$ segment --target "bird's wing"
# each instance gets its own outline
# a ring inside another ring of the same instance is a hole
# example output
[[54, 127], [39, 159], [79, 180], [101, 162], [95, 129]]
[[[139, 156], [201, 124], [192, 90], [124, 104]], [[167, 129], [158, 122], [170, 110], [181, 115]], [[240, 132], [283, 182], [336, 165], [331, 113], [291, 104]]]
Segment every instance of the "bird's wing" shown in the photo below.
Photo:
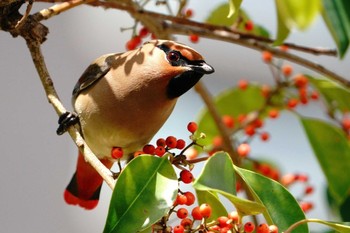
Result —
[[108, 73], [111, 68], [111, 66], [109, 62], [108, 61], [108, 57], [118, 55], [116, 54], [107, 54], [102, 56], [97, 59], [91, 64], [90, 64], [81, 76], [75, 86], [72, 93], [73, 97], [73, 101], [80, 93], [80, 92], [91, 86], [97, 82], [100, 78], [104, 77], [106, 73]]

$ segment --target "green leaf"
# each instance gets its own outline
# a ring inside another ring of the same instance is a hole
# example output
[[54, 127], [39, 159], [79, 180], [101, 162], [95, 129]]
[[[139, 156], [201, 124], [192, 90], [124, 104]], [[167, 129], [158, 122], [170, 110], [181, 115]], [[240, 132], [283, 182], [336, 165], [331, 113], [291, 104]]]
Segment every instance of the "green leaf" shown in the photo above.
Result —
[[350, 5], [350, 0], [333, 0], [331, 1], [327, 0], [323, 0], [322, 3], [323, 3], [322, 16], [336, 44], [341, 58], [343, 58], [349, 46], [350, 38], [350, 11], [349, 13]]
[[253, 215], [258, 214], [264, 211], [264, 207], [258, 203], [243, 199], [239, 198], [235, 195], [236, 191], [235, 190], [236, 185], [235, 182], [235, 172], [232, 161], [227, 153], [219, 152], [210, 157], [205, 164], [201, 173], [192, 185], [198, 191], [206, 191], [216, 196], [218, 193], [222, 195], [231, 201], [231, 202], [242, 215]]
[[305, 30], [308, 26], [309, 27], [319, 13], [321, 9], [321, 0], [309, 0], [305, 1], [285, 0], [276, 0], [277, 6], [277, 10], [285, 24], [289, 29], [296, 27], [301, 30]]
[[206, 22], [211, 24], [225, 26], [232, 26], [235, 21], [236, 17], [235, 15], [229, 15], [230, 11], [229, 13], [230, 8], [229, 4], [225, 3], [218, 6], [218, 7], [214, 9], [206, 20]]
[[[225, 115], [225, 114], [230, 115], [233, 117], [237, 117], [241, 114], [246, 114], [252, 111], [260, 109], [264, 103], [264, 98], [262, 98], [260, 86], [250, 84], [246, 90], [242, 90], [238, 88], [233, 88], [223, 92], [215, 98], [215, 104], [220, 114]], [[198, 132], [205, 132], [206, 138], [200, 143], [207, 144], [212, 142], [213, 138], [219, 134], [218, 130], [215, 123], [208, 110], [204, 109], [201, 113], [198, 122]]]
[[168, 212], [174, 201], [177, 194], [178, 186], [177, 177], [173, 167], [166, 156], [160, 158], [146, 155], [142, 155], [132, 160], [122, 171], [116, 183], [111, 200], [105, 227], [104, 233], [131, 232], [136, 232], [146, 228], [157, 221]]
[[350, 179], [345, 173], [350, 170], [350, 148], [348, 140], [342, 130], [335, 126], [320, 120], [305, 118], [300, 118], [303, 126], [312, 148], [328, 181], [330, 192], [339, 205], [345, 200], [350, 190]]
[[224, 205], [221, 202], [216, 192], [205, 190], [196, 189], [195, 191], [196, 191], [198, 203], [199, 204], [207, 203], [208, 204], [211, 206], [215, 207], [216, 208], [212, 208], [212, 213], [209, 219], [209, 221], [214, 220], [221, 216], [227, 216], [227, 210], [226, 210]]
[[275, 40], [274, 45], [278, 45], [282, 44], [287, 37], [288, 37], [290, 30], [282, 16], [280, 11], [277, 9], [281, 8], [279, 7], [280, 1], [276, 0], [275, 1], [276, 5], [277, 23], [277, 35]]
[[229, 0], [229, 12], [227, 16], [227, 18], [229, 18], [233, 16], [236, 12], [238, 12], [239, 9], [242, 2], [242, 0]]
[[341, 111], [342, 112], [348, 112], [350, 109], [350, 90], [337, 83], [326, 78], [316, 78], [311, 76], [307, 76], [307, 77], [314, 86], [322, 95], [326, 101], [327, 106], [328, 104], [328, 109], [337, 109]]
[[[235, 170], [245, 183], [250, 190], [255, 200], [256, 201], [264, 205], [266, 209], [263, 214], [268, 223], [277, 225], [281, 232], [285, 231], [288, 227], [294, 223], [306, 218], [298, 203], [292, 195], [279, 183], [273, 180], [261, 175], [251, 171], [240, 168], [235, 166]], [[294, 230], [293, 233], [305, 233], [309, 231], [307, 225], [302, 225]]]
[[[305, 221], [310, 222], [312, 222], [322, 224], [332, 228], [338, 232], [343, 233], [350, 233], [350, 226], [345, 225], [350, 223], [345, 223], [335, 222], [327, 221], [316, 219], [308, 219]], [[294, 231], [292, 232], [294, 233]]]

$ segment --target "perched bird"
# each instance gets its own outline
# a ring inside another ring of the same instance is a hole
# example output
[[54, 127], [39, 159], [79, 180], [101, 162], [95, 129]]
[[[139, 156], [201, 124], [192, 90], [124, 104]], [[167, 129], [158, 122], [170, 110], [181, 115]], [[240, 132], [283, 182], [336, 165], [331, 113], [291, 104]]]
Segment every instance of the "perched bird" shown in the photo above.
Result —
[[[140, 48], [120, 54], [109, 54], [101, 56], [86, 69], [74, 88], [72, 101], [75, 113], [67, 113], [62, 115], [59, 120], [58, 134], [64, 133], [71, 124], [79, 123], [81, 132], [87, 144], [106, 167], [111, 168], [116, 160], [111, 157], [112, 148], [119, 147], [123, 149], [124, 155], [123, 159], [141, 148], [150, 141], [165, 122], [173, 110], [179, 96], [185, 93], [197, 83], [203, 75], [213, 73], [214, 69], [204, 61], [203, 57], [193, 49], [177, 42], [166, 40], [154, 40], [144, 43]], [[100, 191], [103, 180], [95, 170], [84, 160], [83, 155], [79, 153], [76, 171], [63, 195], [68, 204], [78, 205], [86, 209], [92, 209], [97, 205]]]

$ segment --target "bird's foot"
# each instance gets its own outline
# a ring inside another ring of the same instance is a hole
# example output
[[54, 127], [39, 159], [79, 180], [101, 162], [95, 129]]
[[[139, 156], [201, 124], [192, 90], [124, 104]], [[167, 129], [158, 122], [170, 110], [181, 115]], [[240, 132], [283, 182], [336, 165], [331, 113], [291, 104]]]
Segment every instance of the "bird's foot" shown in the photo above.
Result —
[[56, 131], [57, 135], [61, 135], [66, 132], [69, 127], [78, 123], [79, 123], [79, 118], [76, 113], [72, 112], [64, 112], [59, 118], [58, 122], [59, 126]]

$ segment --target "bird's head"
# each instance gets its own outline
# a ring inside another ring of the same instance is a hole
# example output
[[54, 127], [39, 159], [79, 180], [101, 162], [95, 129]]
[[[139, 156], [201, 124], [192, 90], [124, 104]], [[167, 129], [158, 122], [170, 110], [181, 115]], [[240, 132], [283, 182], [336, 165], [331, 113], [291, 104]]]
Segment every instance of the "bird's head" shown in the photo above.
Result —
[[157, 65], [158, 69], [156, 76], [166, 81], [166, 93], [169, 98], [177, 98], [193, 87], [200, 79], [205, 74], [210, 74], [214, 72], [214, 68], [206, 63], [201, 55], [193, 49], [183, 44], [167, 40], [153, 40], [148, 42], [147, 42], [142, 46], [141, 50], [149, 54], [151, 58], [150, 61], [150, 66], [154, 66]]

